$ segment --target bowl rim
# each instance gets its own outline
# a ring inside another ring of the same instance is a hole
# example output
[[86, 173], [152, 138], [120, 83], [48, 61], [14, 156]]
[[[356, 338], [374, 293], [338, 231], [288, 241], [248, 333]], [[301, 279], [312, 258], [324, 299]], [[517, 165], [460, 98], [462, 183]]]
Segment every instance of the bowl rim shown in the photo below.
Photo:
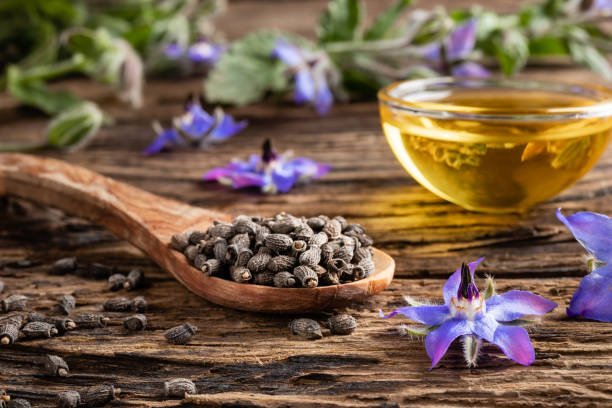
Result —
[[[559, 121], [592, 118], [599, 118], [612, 117], [612, 89], [601, 85], [576, 82], [510, 78], [469, 78], [447, 77], [434, 77], [429, 78], [406, 80], [395, 82], [379, 90], [378, 95], [379, 103], [411, 115], [427, 117], [437, 119], [454, 119], [488, 121]], [[528, 90], [552, 89], [558, 91], [567, 90], [568, 93], [580, 94], [576, 91], [588, 91], [591, 96], [598, 96], [601, 100], [594, 99], [592, 104], [587, 106], [530, 109], [526, 109], [519, 113], [509, 113], [502, 108], [473, 107], [461, 105], [427, 101], [411, 101], [403, 99], [392, 93], [400, 91], [408, 93], [422, 92], [435, 85], [442, 86], [449, 88], [487, 87], [514, 88]]]

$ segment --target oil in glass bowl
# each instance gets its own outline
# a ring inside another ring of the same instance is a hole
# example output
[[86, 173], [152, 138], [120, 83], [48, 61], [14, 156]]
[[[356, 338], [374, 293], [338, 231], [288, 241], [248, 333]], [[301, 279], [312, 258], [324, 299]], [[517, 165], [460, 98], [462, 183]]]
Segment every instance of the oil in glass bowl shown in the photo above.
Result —
[[383, 129], [391, 148], [405, 169], [422, 185], [434, 193], [469, 210], [489, 212], [521, 212], [556, 195], [582, 177], [596, 162], [603, 152], [610, 138], [612, 126], [612, 108], [608, 105], [612, 92], [604, 88], [541, 82], [522, 82], [507, 80], [464, 80], [442, 78], [399, 83], [382, 90], [380, 96], [380, 111]]

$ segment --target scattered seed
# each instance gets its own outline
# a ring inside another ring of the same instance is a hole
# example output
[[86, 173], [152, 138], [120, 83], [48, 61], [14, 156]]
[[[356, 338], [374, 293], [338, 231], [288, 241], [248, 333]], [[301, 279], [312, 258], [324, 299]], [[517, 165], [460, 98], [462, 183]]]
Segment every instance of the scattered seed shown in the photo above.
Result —
[[23, 311], [27, 310], [27, 297], [22, 295], [12, 295], [1, 301], [2, 309], [3, 312], [6, 313], [13, 311]]
[[139, 296], [132, 299], [131, 304], [131, 309], [135, 312], [142, 313], [147, 311], [148, 305], [146, 300], [143, 296]]
[[11, 314], [11, 315], [0, 317], [0, 324], [10, 324], [15, 326], [19, 329], [22, 327], [24, 318], [21, 314]]
[[171, 397], [184, 398], [186, 393], [189, 394], [196, 394], [197, 390], [195, 384], [191, 380], [183, 378], [177, 378], [168, 381], [164, 383], [164, 396], [167, 398]]
[[53, 376], [57, 376], [64, 377], [68, 376], [69, 368], [67, 364], [64, 359], [58, 356], [54, 355], [46, 355], [44, 361], [44, 366], [46, 371], [48, 375]]
[[22, 332], [26, 337], [31, 338], [49, 338], [54, 335], [58, 334], [58, 331], [54, 325], [44, 322], [33, 321], [28, 323], [22, 328]]
[[19, 334], [19, 329], [16, 325], [9, 323], [0, 323], [0, 345], [9, 345], [14, 343], [17, 341]]
[[104, 311], [123, 312], [131, 310], [132, 306], [132, 302], [128, 297], [119, 296], [121, 297], [116, 297], [108, 299], [104, 302], [103, 307]]
[[76, 305], [76, 301], [73, 295], [64, 295], [60, 300], [58, 303], [59, 309], [62, 313], [68, 315], [74, 309]]
[[145, 330], [147, 323], [146, 315], [145, 317], [143, 314], [136, 314], [128, 317], [123, 320], [123, 326], [128, 330], [133, 332]]
[[63, 258], [56, 261], [53, 265], [51, 269], [51, 273], [59, 275], [63, 275], [74, 272], [77, 267], [77, 258], [73, 257], [69, 257], [67, 258]]
[[88, 407], [93, 407], [102, 406], [106, 404], [116, 398], [116, 396], [120, 394], [121, 390], [111, 385], [102, 385], [100, 386], [92, 387], [84, 391], [80, 394], [81, 398], [81, 405]]
[[81, 398], [80, 394], [76, 391], [65, 391], [58, 393], [57, 400], [57, 404], [58, 408], [77, 408], [81, 403]]
[[124, 283], [124, 287], [128, 290], [132, 290], [140, 288], [144, 285], [145, 278], [143, 272], [137, 269], [132, 269], [129, 273], [126, 278], [126, 282]]
[[102, 315], [89, 313], [87, 314], [82, 314], [75, 317], [74, 321], [79, 328], [102, 328], [106, 326], [110, 320], [109, 318]]
[[291, 321], [289, 325], [292, 334], [300, 336], [309, 339], [319, 339], [323, 337], [319, 323], [311, 319], [305, 318], [299, 318]]
[[109, 290], [113, 291], [117, 291], [123, 288], [126, 281], [126, 276], [122, 274], [119, 273], [111, 275], [108, 279], [108, 286]]
[[10, 399], [8, 403], [8, 408], [31, 408], [31, 406], [30, 402], [24, 399]]
[[351, 334], [356, 328], [358, 324], [355, 318], [347, 314], [338, 314], [328, 319], [328, 326], [332, 334], [336, 334], [341, 335]]
[[197, 332], [197, 327], [193, 326], [189, 323], [186, 323], [180, 326], [174, 327], [166, 331], [164, 335], [169, 343], [181, 345], [187, 343]]
[[106, 265], [101, 263], [92, 263], [87, 269], [86, 274], [90, 277], [96, 279], [107, 279], [117, 271], [113, 266]]

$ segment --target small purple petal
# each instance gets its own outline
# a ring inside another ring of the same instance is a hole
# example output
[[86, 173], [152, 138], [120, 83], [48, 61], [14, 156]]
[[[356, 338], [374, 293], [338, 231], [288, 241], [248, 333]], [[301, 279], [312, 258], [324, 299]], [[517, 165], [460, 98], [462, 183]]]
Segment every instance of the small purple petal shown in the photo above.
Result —
[[490, 342], [494, 339], [494, 335], [499, 324], [493, 317], [488, 315], [484, 315], [479, 319], [475, 320], [472, 330], [472, 334], [474, 334], [477, 336]]
[[199, 63], [215, 63], [219, 58], [225, 51], [225, 47], [207, 42], [208, 41], [200, 41], [193, 44], [188, 48], [187, 53], [188, 57], [192, 62]]
[[[444, 300], [446, 305], [450, 304], [450, 301], [452, 297], [456, 296], [460, 284], [461, 278], [461, 268], [460, 268], [451, 275], [445, 284], [443, 288], [443, 294]], [[468, 266], [472, 276], [472, 278], [477, 267], [485, 257], [481, 258], [468, 264]]]
[[448, 61], [456, 61], [467, 57], [474, 48], [476, 37], [476, 20], [472, 19], [466, 23], [456, 28], [446, 40], [446, 52]]
[[221, 178], [227, 178], [233, 171], [225, 167], [218, 167], [209, 171], [203, 175], [203, 179], [209, 181], [217, 180]]
[[307, 69], [301, 69], [296, 72], [295, 77], [294, 101], [296, 104], [300, 104], [308, 102], [313, 101], [315, 97], [315, 86], [313, 77], [311, 72]]
[[559, 208], [556, 213], [559, 220], [567, 227], [582, 246], [599, 260], [605, 262], [612, 262], [612, 219], [605, 215], [589, 212], [579, 212], [567, 217], [563, 216]]
[[455, 66], [451, 69], [452, 75], [456, 77], [482, 78], [490, 77], [491, 73], [481, 65], [474, 62], [467, 61]]
[[279, 59], [291, 67], [296, 67], [300, 65], [306, 65], [306, 62], [299, 48], [290, 43], [286, 40], [282, 38], [278, 38], [276, 41], [275, 47], [272, 52], [271, 56]]
[[237, 189], [240, 188], [252, 186], [261, 187], [265, 184], [265, 180], [264, 175], [256, 173], [244, 173], [236, 172], [232, 174], [228, 177], [232, 180], [233, 187]]
[[317, 82], [317, 87], [316, 96], [314, 102], [316, 112], [320, 115], [326, 115], [333, 103], [333, 96], [325, 78], [320, 78]]
[[217, 141], [225, 139], [230, 137], [243, 130], [247, 126], [248, 122], [245, 120], [236, 122], [231, 115], [223, 114], [222, 118], [221, 118], [213, 129], [207, 137], [207, 140], [213, 141]]
[[148, 155], [152, 155], [161, 152], [165, 148], [170, 146], [184, 144], [178, 133], [174, 128], [170, 128], [160, 133], [152, 143], [143, 150], [143, 154]]
[[427, 335], [425, 342], [427, 352], [432, 362], [430, 370], [437, 365], [439, 361], [444, 355], [450, 345], [457, 337], [471, 333], [471, 325], [469, 321], [458, 319], [451, 319], [442, 324], [441, 326]]
[[385, 316], [381, 310], [380, 313], [380, 318], [389, 318], [398, 314], [402, 314], [410, 319], [423, 324], [432, 325], [440, 325], [450, 318], [450, 311], [447, 305], [435, 305], [431, 306], [411, 306], [399, 308], [393, 311], [388, 315]]
[[612, 293], [611, 289], [612, 283], [612, 265], [607, 265], [597, 269], [583, 278], [580, 283], [579, 287], [573, 296], [567, 309], [567, 315], [571, 317], [580, 316], [589, 319], [607, 322], [612, 322]]
[[500, 295], [496, 295], [486, 300], [487, 314], [492, 316], [498, 321], [510, 321], [521, 318], [526, 315], [539, 315], [547, 313], [555, 308], [557, 304], [549, 300], [542, 297], [526, 291], [513, 290]]
[[421, 51], [423, 57], [433, 62], [439, 62], [441, 59], [441, 48], [440, 44], [436, 43], [432, 44], [430, 44], [423, 47]]
[[331, 169], [331, 165], [323, 164], [317, 162], [311, 159], [303, 157], [298, 157], [293, 159], [288, 162], [293, 169], [297, 172], [300, 180], [306, 180], [311, 178], [316, 179], [321, 177], [328, 173]]
[[187, 112], [180, 117], [179, 120], [182, 131], [184, 132], [192, 138], [198, 140], [204, 136], [211, 128], [214, 125], [215, 121], [214, 117], [205, 112], [199, 103], [191, 103], [187, 109]]
[[275, 167], [272, 173], [271, 178], [272, 182], [278, 191], [283, 193], [289, 191], [295, 184], [299, 176], [295, 170], [287, 163], [281, 163]]
[[534, 350], [527, 332], [523, 327], [513, 326], [506, 326], [499, 324], [495, 332], [494, 337], [490, 342], [497, 345], [507, 357], [520, 364], [527, 366], [533, 363], [535, 356]]
[[174, 43], [167, 45], [164, 49], [164, 53], [168, 59], [177, 59], [181, 57], [183, 55], [184, 51], [183, 47], [176, 43]]
[[610, 0], [595, 0], [593, 7], [597, 10], [608, 10], [612, 9], [612, 1]]

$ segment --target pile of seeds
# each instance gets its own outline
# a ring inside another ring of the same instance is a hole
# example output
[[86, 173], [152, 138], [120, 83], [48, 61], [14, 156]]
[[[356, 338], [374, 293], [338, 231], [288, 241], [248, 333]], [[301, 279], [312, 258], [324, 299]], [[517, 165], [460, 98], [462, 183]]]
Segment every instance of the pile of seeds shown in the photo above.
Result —
[[300, 218], [284, 213], [271, 218], [255, 217], [240, 215], [231, 223], [216, 221], [205, 231], [192, 231], [176, 234], [172, 238], [172, 248], [182, 252], [194, 266], [205, 274], [233, 280], [237, 282], [280, 287], [312, 287], [335, 285], [364, 279], [374, 272], [372, 241], [361, 225], [349, 223], [341, 216], [330, 218], [324, 215], [310, 218]]

